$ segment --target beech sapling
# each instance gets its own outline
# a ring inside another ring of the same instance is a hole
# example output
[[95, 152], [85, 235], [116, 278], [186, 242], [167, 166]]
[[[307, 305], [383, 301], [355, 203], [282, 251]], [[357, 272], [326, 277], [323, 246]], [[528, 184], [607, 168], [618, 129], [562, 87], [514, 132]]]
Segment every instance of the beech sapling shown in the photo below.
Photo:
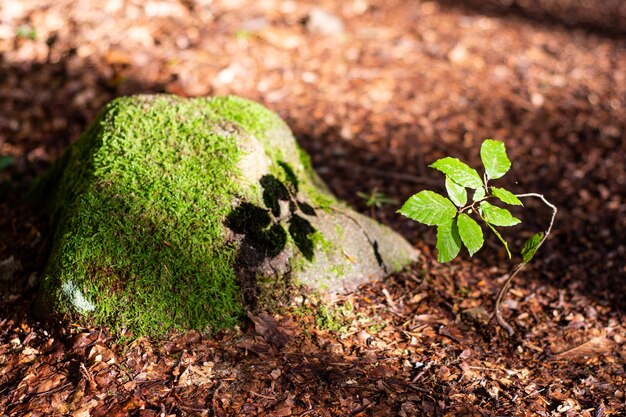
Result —
[[487, 139], [481, 144], [480, 155], [484, 168], [483, 177], [473, 168], [456, 158], [446, 157], [435, 161], [431, 167], [445, 174], [445, 186], [447, 197], [432, 191], [424, 190], [410, 197], [398, 212], [415, 221], [428, 225], [437, 227], [437, 250], [439, 262], [449, 262], [459, 254], [462, 247], [466, 247], [471, 257], [484, 245], [483, 225], [495, 235], [504, 247], [509, 258], [513, 258], [508, 244], [501, 234], [498, 228], [514, 226], [522, 222], [508, 210], [495, 204], [505, 205], [523, 206], [521, 199], [528, 198], [538, 198], [552, 210], [552, 216], [547, 229], [535, 234], [526, 241], [521, 250], [522, 262], [515, 266], [498, 293], [492, 317], [512, 336], [514, 330], [501, 316], [500, 307], [513, 279], [532, 259], [539, 248], [548, 237], [552, 229], [558, 208], [545, 199], [543, 195], [535, 193], [516, 194], [504, 188], [491, 185], [491, 181], [502, 178], [509, 170], [511, 166], [504, 143], [491, 139]]

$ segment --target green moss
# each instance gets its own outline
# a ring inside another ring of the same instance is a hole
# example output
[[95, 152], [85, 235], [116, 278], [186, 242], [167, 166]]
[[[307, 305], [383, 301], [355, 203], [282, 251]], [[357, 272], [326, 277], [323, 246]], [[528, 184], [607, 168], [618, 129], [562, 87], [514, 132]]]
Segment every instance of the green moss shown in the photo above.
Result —
[[[233, 265], [236, 250], [223, 244], [223, 220], [231, 209], [232, 196], [236, 189], [234, 173], [240, 154], [234, 136], [210, 134], [206, 123], [223, 118], [223, 100], [202, 99], [185, 101], [166, 96], [152, 98], [121, 98], [110, 103], [99, 118], [41, 183], [39, 189], [54, 187], [58, 190], [48, 205], [56, 227], [56, 240], [44, 276], [38, 304], [44, 307], [50, 302], [61, 315], [87, 314], [95, 323], [109, 325], [118, 331], [125, 328], [137, 334], [157, 335], [173, 328], [217, 329], [235, 324], [242, 313]], [[269, 111], [247, 115], [230, 113], [228, 118], [258, 132], [268, 119], [274, 120]], [[255, 106], [244, 106], [244, 112]], [[261, 125], [250, 125], [252, 119]]]
[[346, 333], [354, 316], [354, 305], [349, 301], [339, 305], [319, 304], [315, 313], [316, 324], [319, 328], [332, 331], [335, 331], [339, 333]]
[[[298, 159], [302, 168], [304, 177], [308, 180], [303, 186], [305, 192], [309, 195], [312, 202], [319, 207], [326, 209], [338, 203], [338, 201], [333, 198], [332, 194], [324, 182], [320, 180], [314, 169], [309, 155], [299, 146], [297, 146], [297, 151]], [[323, 194], [318, 190], [324, 190]]]
[[338, 265], [333, 265], [330, 269], [330, 273], [335, 277], [340, 277], [344, 275], [346, 271], [346, 266], [343, 264], [336, 264]]
[[335, 246], [332, 242], [325, 238], [323, 234], [317, 231], [310, 236], [310, 237], [316, 251], [331, 252], [334, 248], [335, 250]]
[[354, 320], [358, 325], [359, 327], [363, 327], [367, 326], [367, 330], [370, 334], [374, 335], [383, 330], [388, 326], [388, 323], [383, 320], [380, 316], [376, 315], [372, 316], [361, 313], [356, 313]]
[[340, 317], [335, 310], [325, 305], [321, 305], [318, 309], [316, 316], [316, 325], [323, 329], [334, 331], [340, 331], [343, 325], [343, 322]]
[[286, 183], [287, 181], [295, 191], [297, 194], [299, 187], [299, 181], [295, 173], [289, 164], [283, 161], [278, 160], [277, 163], [282, 169], [284, 171]]
[[[284, 149], [284, 143], [279, 144], [271, 142], [280, 135], [272, 135], [277, 130], [282, 130], [291, 135], [289, 129], [282, 119], [276, 114], [259, 104], [236, 96], [212, 98], [213, 106], [219, 113], [223, 117], [239, 124], [242, 128], [251, 133], [262, 142], [268, 155], [272, 161], [275, 161], [270, 168], [270, 173], [278, 178], [281, 182], [286, 183], [298, 179], [299, 188], [306, 194], [312, 203], [321, 208], [325, 209], [337, 203], [325, 185], [316, 174], [308, 154], [294, 142], [293, 149]], [[290, 168], [285, 170], [285, 165]]]
[[[236, 96], [226, 96], [207, 99], [198, 99], [208, 102], [213, 110], [221, 117], [228, 120], [236, 123], [248, 132], [254, 135], [266, 144], [272, 139], [268, 133], [275, 129], [289, 129], [280, 117], [263, 106], [255, 102]], [[271, 158], [274, 160], [279, 160], [284, 158]]]
[[335, 227], [335, 230], [336, 234], [340, 240], [344, 240], [345, 236], [345, 230], [342, 226], [341, 224], [337, 223]]
[[[272, 140], [274, 135], [269, 134], [276, 130], [289, 130], [286, 125], [279, 116], [259, 104], [238, 97], [230, 96], [213, 99], [216, 106], [222, 116], [239, 124], [245, 129], [257, 137], [263, 144], [268, 155], [273, 161], [277, 161], [271, 168], [271, 173], [283, 182], [291, 182], [294, 177], [299, 179], [303, 190], [318, 207], [326, 208], [338, 202], [328, 194], [320, 193], [318, 187], [326, 191], [326, 187], [319, 179], [313, 168], [310, 158], [295, 142], [292, 149], [286, 149], [282, 146], [273, 146]], [[285, 164], [290, 168], [289, 172], [283, 168]]]

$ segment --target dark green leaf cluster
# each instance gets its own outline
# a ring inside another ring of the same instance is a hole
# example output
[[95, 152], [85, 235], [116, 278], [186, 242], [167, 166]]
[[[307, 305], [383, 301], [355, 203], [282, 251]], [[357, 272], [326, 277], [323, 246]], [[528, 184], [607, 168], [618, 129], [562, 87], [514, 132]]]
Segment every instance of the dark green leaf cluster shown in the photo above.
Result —
[[[410, 197], [398, 212], [411, 219], [427, 225], [437, 226], [437, 246], [439, 262], [448, 262], [457, 256], [464, 244], [471, 256], [484, 245], [483, 229], [478, 222], [484, 223], [497, 237], [503, 244], [509, 256], [511, 255], [508, 245], [496, 227], [509, 227], [519, 224], [520, 220], [513, 216], [507, 209], [491, 204], [489, 200], [511, 205], [523, 205], [516, 195], [506, 189], [491, 186], [489, 181], [501, 178], [508, 172], [511, 166], [504, 143], [487, 138], [481, 146], [480, 154], [484, 169], [483, 177], [474, 169], [456, 158], [448, 157], [437, 160], [429, 166], [445, 174], [445, 186], [448, 196], [446, 197], [432, 191], [424, 190]], [[522, 254], [524, 262], [528, 262], [534, 254], [543, 237], [538, 234], [532, 237], [525, 245]], [[473, 192], [471, 201], [468, 201], [468, 188]]]

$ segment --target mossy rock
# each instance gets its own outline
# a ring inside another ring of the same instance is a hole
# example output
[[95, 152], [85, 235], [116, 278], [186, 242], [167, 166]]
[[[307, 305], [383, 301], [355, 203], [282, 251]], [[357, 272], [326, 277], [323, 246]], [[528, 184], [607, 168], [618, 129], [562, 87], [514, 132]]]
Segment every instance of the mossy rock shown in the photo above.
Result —
[[163, 95], [119, 98], [108, 104], [94, 123], [38, 183], [34, 191], [51, 217], [54, 235], [37, 300], [37, 309], [47, 316], [68, 317], [81, 323], [108, 325], [115, 331], [125, 330], [137, 335], [160, 336], [172, 329], [215, 330], [234, 325], [248, 308], [263, 307], [287, 288], [298, 291], [341, 292], [354, 289], [361, 283], [382, 277], [415, 259], [415, 250], [398, 234], [339, 203], [313, 171], [308, 156], [299, 148], [284, 121], [261, 105], [236, 97], [185, 99]]

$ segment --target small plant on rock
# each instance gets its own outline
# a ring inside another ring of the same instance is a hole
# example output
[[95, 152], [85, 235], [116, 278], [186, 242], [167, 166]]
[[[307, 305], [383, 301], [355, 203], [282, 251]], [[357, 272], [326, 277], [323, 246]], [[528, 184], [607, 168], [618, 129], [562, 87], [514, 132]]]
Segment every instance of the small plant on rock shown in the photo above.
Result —
[[364, 200], [366, 205], [369, 209], [371, 217], [375, 217], [375, 211], [381, 209], [383, 206], [397, 204], [398, 202], [396, 199], [388, 197], [383, 192], [379, 192], [377, 188], [373, 188], [370, 193], [357, 192], [357, 196]]
[[[537, 251], [550, 234], [558, 209], [545, 199], [543, 195], [534, 193], [515, 194], [503, 188], [492, 186], [489, 181], [501, 178], [507, 173], [511, 166], [504, 143], [487, 138], [481, 146], [480, 155], [485, 170], [482, 178], [477, 171], [456, 158], [448, 157], [437, 160], [429, 166], [445, 174], [445, 186], [448, 198], [429, 190], [421, 191], [409, 198], [398, 212], [411, 219], [424, 224], [437, 227], [437, 249], [439, 262], [449, 262], [457, 256], [464, 244], [472, 257], [484, 244], [483, 230], [480, 224], [484, 224], [502, 243], [509, 257], [511, 253], [507, 242], [496, 227], [510, 227], [522, 222], [508, 210], [497, 206], [490, 202], [497, 202], [512, 205], [523, 206], [521, 198], [539, 198], [552, 210], [552, 215], [548, 228], [535, 234], [525, 242], [521, 250], [522, 262], [516, 265], [498, 293], [492, 317], [512, 336], [515, 330], [501, 317], [500, 306], [515, 276], [530, 262]], [[469, 200], [467, 188], [473, 192]]]

